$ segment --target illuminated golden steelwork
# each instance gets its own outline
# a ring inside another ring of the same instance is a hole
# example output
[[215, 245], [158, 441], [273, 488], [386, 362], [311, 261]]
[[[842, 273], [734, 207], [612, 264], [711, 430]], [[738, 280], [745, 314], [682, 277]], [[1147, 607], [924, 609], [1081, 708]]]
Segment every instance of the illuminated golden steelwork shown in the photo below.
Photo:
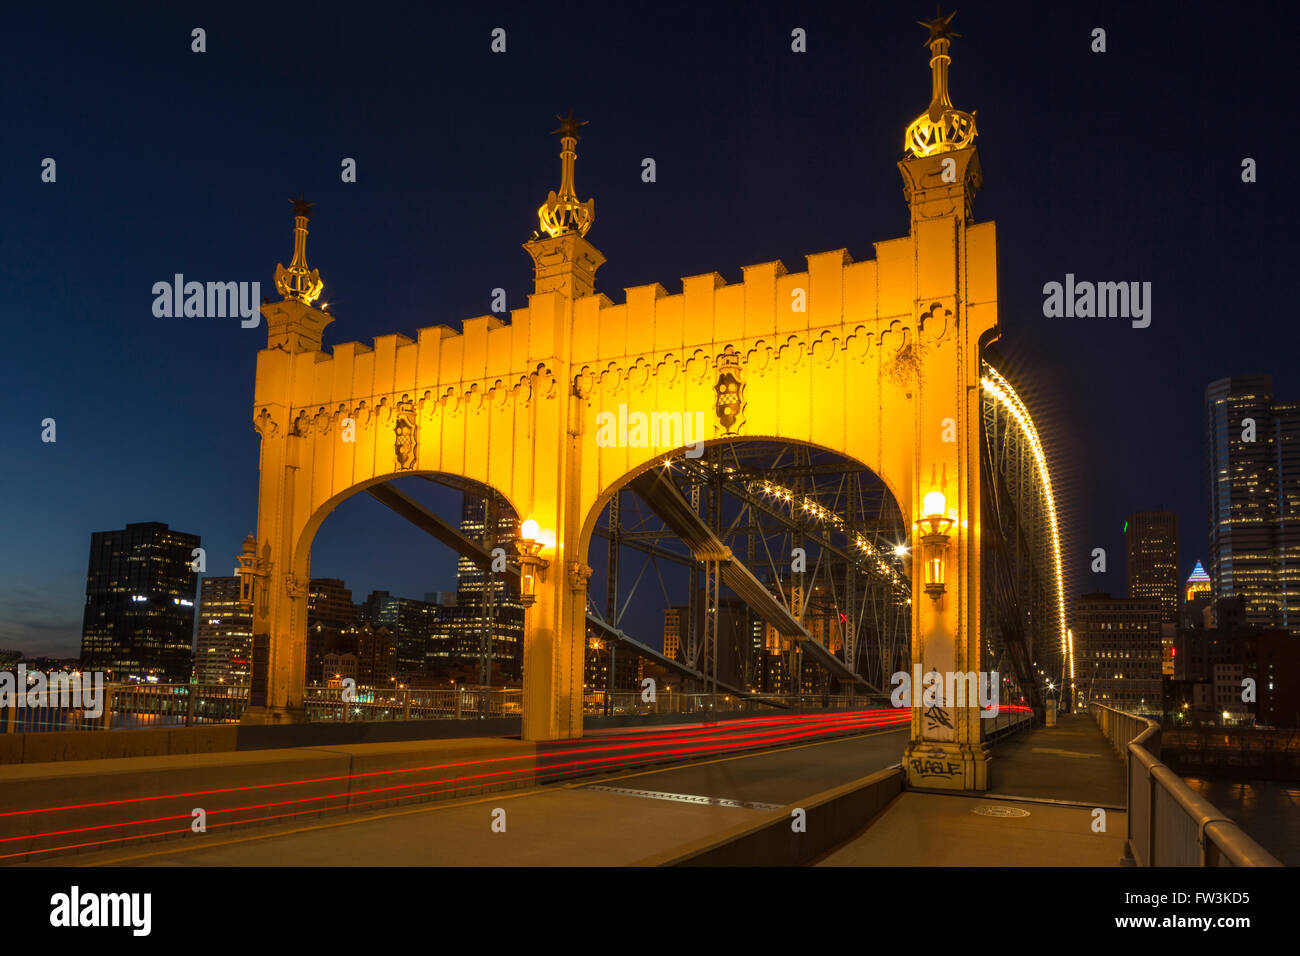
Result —
[[314, 204], [308, 201], [300, 193], [300, 199], [290, 200], [294, 207], [295, 222], [294, 239], [294, 253], [289, 269], [278, 263], [273, 278], [277, 289], [286, 299], [296, 299], [310, 306], [320, 296], [324, 285], [317, 270], [309, 270], [307, 266], [305, 247], [311, 208]]
[[933, 21], [917, 21], [931, 32], [926, 44], [931, 49], [932, 97], [928, 110], [910, 124], [906, 132], [904, 146], [910, 156], [923, 157], [946, 151], [966, 148], [972, 144], [976, 135], [976, 116], [954, 108], [948, 93], [949, 44], [951, 38], [961, 36], [951, 30], [949, 25], [956, 11], [944, 17], [939, 13]]
[[1058, 620], [1062, 655], [1070, 684], [1070, 695], [1072, 700], [1075, 686], [1075, 668], [1073, 656], [1072, 636], [1067, 629], [1059, 527], [1051, 479], [1044, 450], [1035, 426], [1023, 402], [1010, 384], [996, 369], [986, 365], [981, 383], [984, 391], [999, 402], [1012, 417], [1029, 443], [1040, 478], [1048, 515]]
[[[934, 467], [947, 476], [946, 505], [952, 517], [941, 601], [914, 600], [911, 617], [912, 661], [940, 673], [980, 670], [980, 351], [998, 336], [997, 243], [994, 223], [974, 221], [970, 206], [981, 183], [976, 147], [942, 155], [905, 157], [899, 162], [909, 225], [903, 234], [864, 245], [874, 256], [859, 263], [842, 248], [818, 251], [790, 269], [779, 260], [741, 265], [739, 283], [703, 267], [671, 291], [657, 282], [630, 288], [620, 302], [595, 290], [595, 274], [605, 257], [581, 235], [591, 225], [592, 203], [578, 203], [571, 187], [577, 121], [565, 119], [562, 189], [538, 213], [546, 234], [523, 244], [535, 266], [534, 290], [506, 322], [497, 314], [463, 318], [458, 332], [444, 325], [323, 347], [323, 331], [334, 318], [295, 297], [262, 306], [268, 341], [259, 355], [251, 419], [261, 438], [257, 547], [267, 604], [252, 620], [255, 659], [245, 724], [306, 721], [307, 602], [313, 540], [326, 517], [350, 495], [409, 474], [456, 475], [496, 490], [515, 512], [535, 519], [523, 535], [541, 545], [523, 637], [522, 738], [548, 740], [581, 737], [591, 543], [608, 502], [629, 480], [681, 452], [680, 442], [659, 435], [646, 442], [600, 442], [600, 421], [621, 411], [705, 416], [705, 442], [760, 438], [812, 445], [871, 468], [896, 499], [905, 528], [922, 517]], [[904, 763], [910, 783], [930, 789], [987, 789], [990, 763], [978, 707], [922, 707], [917, 701]], [[769, 492], [814, 521], [834, 525], [834, 517], [790, 489], [773, 486]], [[913, 596], [924, 590], [924, 562], [912, 559], [904, 568]], [[894, 566], [896, 560], [857, 542], [871, 560]], [[938, 423], [955, 422], [955, 441]]]
[[577, 198], [574, 185], [575, 147], [578, 140], [577, 129], [581, 126], [586, 125], [586, 121], [576, 121], [571, 109], [567, 117], [556, 116], [561, 122], [561, 127], [553, 132], [561, 134], [562, 179], [559, 192], [551, 191], [546, 201], [538, 210], [540, 229], [552, 238], [568, 233], [576, 232], [579, 236], [585, 236], [594, 221], [594, 198], [582, 203]]

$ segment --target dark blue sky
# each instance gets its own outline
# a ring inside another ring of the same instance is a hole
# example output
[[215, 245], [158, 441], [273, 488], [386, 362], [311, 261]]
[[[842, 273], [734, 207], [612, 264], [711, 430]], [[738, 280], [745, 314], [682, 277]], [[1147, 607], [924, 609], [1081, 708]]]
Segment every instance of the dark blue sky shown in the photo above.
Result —
[[[316, 204], [308, 248], [336, 317], [325, 346], [483, 315], [495, 286], [522, 305], [532, 267], [520, 244], [535, 226], [534, 210], [558, 181], [554, 113], [571, 108], [590, 122], [579, 145], [578, 194], [598, 200], [590, 239], [608, 256], [597, 285], [618, 302], [625, 287], [713, 271], [739, 282], [741, 266], [779, 258], [799, 272], [805, 254], [846, 247], [857, 260], [908, 228], [897, 163], [904, 128], [929, 102], [924, 4], [781, 4], [499, 4], [407, 7], [171, 4], [119, 12], [100, 7], [6, 10], [0, 30], [0, 314], [5, 415], [0, 416], [0, 645], [68, 655], [77, 652], [90, 533], [154, 519], [202, 536], [213, 573], [226, 573], [256, 517], [257, 438], [250, 425], [254, 362], [266, 328], [241, 329], [237, 319], [154, 318], [151, 287], [179, 272], [199, 281], [258, 281], [273, 298], [272, 270], [291, 256], [291, 197], [303, 189]], [[1133, 510], [1168, 507], [1180, 513], [1183, 575], [1205, 554], [1207, 501], [1202, 405], [1205, 384], [1226, 374], [1272, 373], [1278, 397], [1297, 399], [1295, 305], [1281, 295], [1296, 247], [1282, 185], [1292, 178], [1295, 13], [1266, 5], [1136, 8], [1127, 4], [961, 4], [951, 84], [956, 106], [978, 112], [984, 188], [975, 217], [999, 223], [1002, 343], [1007, 368], [1047, 433], [1069, 518], [1072, 588], [1123, 589], [1123, 518]], [[313, 556], [313, 574], [345, 578], [358, 600], [373, 587], [413, 596], [453, 583], [451, 555], [368, 500], [349, 500], [323, 525]], [[1141, 330], [1120, 319], [1044, 319], [1041, 287], [1070, 271], [1081, 279], [1153, 282], [1153, 324]], [[1091, 548], [1108, 548], [1111, 572], [1095, 579], [1086, 571]], [[1109, 52], [1089, 52], [1091, 28], [1107, 29]], [[358, 183], [340, 183], [342, 158], [358, 160]], [[1259, 183], [1240, 182], [1244, 156], [1258, 160]], [[792, 28], [807, 29], [808, 53], [790, 52]], [[507, 29], [508, 53], [490, 53], [490, 32]], [[193, 27], [207, 30], [207, 53], [189, 52]], [[43, 418], [57, 419], [57, 444], [39, 441]], [[40, 182], [42, 158], [57, 159], [57, 183]], [[641, 160], [656, 158], [658, 182], [641, 183]]]

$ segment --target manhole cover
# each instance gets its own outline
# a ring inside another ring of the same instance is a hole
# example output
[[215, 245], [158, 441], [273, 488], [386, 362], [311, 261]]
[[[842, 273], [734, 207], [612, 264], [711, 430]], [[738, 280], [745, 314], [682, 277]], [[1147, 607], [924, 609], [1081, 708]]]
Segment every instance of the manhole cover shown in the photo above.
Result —
[[972, 809], [972, 813], [992, 817], [1015, 818], [1026, 817], [1030, 815], [1029, 811], [1016, 807], [994, 806], [981, 806]]

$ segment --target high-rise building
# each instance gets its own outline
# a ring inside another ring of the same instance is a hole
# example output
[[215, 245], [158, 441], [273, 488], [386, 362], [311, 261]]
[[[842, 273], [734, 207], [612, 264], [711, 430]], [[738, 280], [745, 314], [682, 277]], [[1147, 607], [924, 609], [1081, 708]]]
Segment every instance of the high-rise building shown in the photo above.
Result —
[[1177, 515], [1172, 512], [1138, 512], [1127, 520], [1127, 558], [1128, 598], [1160, 601], [1162, 622], [1175, 627], [1178, 621], [1180, 602], [1180, 586], [1178, 576], [1178, 542]]
[[680, 653], [681, 643], [681, 634], [680, 630], [681, 614], [678, 608], [671, 607], [664, 610], [663, 651], [665, 657], [671, 660], [677, 660]]
[[1195, 628], [1208, 628], [1213, 626], [1212, 617], [1213, 602], [1211, 581], [1199, 559], [1185, 584], [1183, 596], [1183, 608], [1181, 616], [1181, 625], [1184, 630]]
[[340, 579], [314, 578], [309, 581], [308, 604], [307, 679], [309, 683], [323, 683], [323, 659], [325, 652], [336, 648], [341, 632], [354, 624], [357, 618], [357, 609], [352, 600], [351, 592]]
[[91, 542], [81, 656], [84, 670], [111, 670], [115, 679], [155, 677], [165, 682], [188, 682], [191, 677], [197, 573], [192, 566], [201, 537], [170, 529], [165, 523], [148, 522], [127, 525], [125, 529], [93, 533]]
[[345, 631], [355, 633], [357, 666], [356, 678], [359, 685], [377, 687], [387, 685], [392, 674], [390, 670], [391, 650], [391, 636], [388, 627], [367, 622], [355, 625]]
[[[493, 670], [509, 682], [522, 680], [524, 608], [520, 600], [518, 586], [504, 575], [488, 571], [462, 556], [458, 562], [455, 606], [444, 608], [448, 638], [448, 659], [466, 664], [481, 660], [489, 644]], [[513, 543], [518, 537], [518, 518], [505, 502], [490, 495], [486, 498], [464, 493], [460, 529], [463, 534], [491, 550], [500, 547], [513, 558]]]
[[393, 674], [403, 678], [421, 676], [425, 673], [427, 651], [431, 627], [431, 615], [436, 614], [436, 607], [423, 601], [393, 596], [388, 591], [374, 591], [358, 611], [360, 621], [387, 628], [391, 640], [391, 659], [387, 669]]
[[204, 578], [201, 583], [198, 613], [197, 641], [194, 662], [194, 680], [200, 684], [244, 685], [248, 683], [252, 635], [252, 615], [240, 601], [240, 580], [237, 576]]
[[1162, 676], [1173, 677], [1176, 639], [1180, 608], [1180, 586], [1178, 578], [1178, 546], [1177, 515], [1172, 512], [1138, 512], [1126, 521], [1128, 598], [1159, 601], [1161, 609]]
[[356, 622], [356, 607], [353, 602], [351, 592], [340, 579], [314, 578], [309, 581], [308, 602], [308, 622], [319, 622], [327, 626], [340, 630]]
[[1271, 378], [1264, 375], [1226, 378], [1212, 383], [1206, 389], [1206, 410], [1211, 517], [1209, 572], [1216, 601], [1237, 595], [1244, 598], [1247, 622], [1254, 626], [1300, 629], [1300, 404], [1273, 402]]
[[1098, 592], [1082, 596], [1076, 604], [1074, 632], [1077, 670], [1077, 690], [1083, 701], [1093, 700], [1129, 711], [1160, 714], [1162, 710], [1163, 693], [1162, 674], [1163, 659], [1161, 622], [1163, 610], [1159, 599], [1113, 598], [1108, 594]]

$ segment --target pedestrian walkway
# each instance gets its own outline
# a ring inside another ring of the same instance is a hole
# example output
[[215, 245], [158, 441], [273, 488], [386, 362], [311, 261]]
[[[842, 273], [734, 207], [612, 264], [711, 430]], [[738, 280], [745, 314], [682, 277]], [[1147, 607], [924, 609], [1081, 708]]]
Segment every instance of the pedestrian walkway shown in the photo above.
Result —
[[906, 791], [890, 804], [861, 835], [824, 857], [817, 865], [834, 866], [1118, 866], [1125, 854], [1126, 828], [1124, 767], [1090, 716], [1064, 714], [1055, 728], [1038, 728], [994, 747], [991, 788], [986, 795], [960, 795], [934, 791]]

